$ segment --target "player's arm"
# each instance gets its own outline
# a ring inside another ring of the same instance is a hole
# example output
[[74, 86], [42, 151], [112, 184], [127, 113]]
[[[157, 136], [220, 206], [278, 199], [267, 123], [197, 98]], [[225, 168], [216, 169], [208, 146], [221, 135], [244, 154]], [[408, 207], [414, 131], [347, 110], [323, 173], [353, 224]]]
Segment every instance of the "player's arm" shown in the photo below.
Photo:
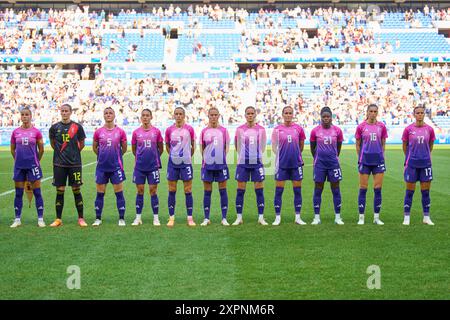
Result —
[[196, 142], [195, 144], [195, 139], [191, 139], [191, 158], [194, 154], [195, 152], [195, 148]]
[[435, 141], [430, 139], [429, 146], [430, 150], [430, 154], [433, 150], [434, 142]]
[[54, 148], [55, 150], [55, 135], [53, 126], [52, 126], [49, 131], [49, 136], [50, 144], [53, 150]]
[[94, 139], [93, 143], [92, 148], [95, 154], [98, 156], [98, 141], [97, 141]]
[[263, 129], [261, 136], [261, 151], [262, 155], [266, 150], [267, 144], [267, 138], [265, 129]]
[[304, 140], [299, 140], [300, 152], [303, 152], [304, 148]]
[[310, 148], [312, 156], [315, 157], [317, 146], [317, 142], [315, 141], [310, 141]]
[[164, 147], [163, 142], [157, 142], [158, 151], [161, 156], [163, 152], [164, 151]]
[[136, 155], [136, 144], [132, 144], [132, 152], [135, 157]]
[[121, 147], [122, 155], [124, 155], [127, 151], [127, 143], [126, 139], [124, 142], [122, 139], [121, 143]]
[[85, 145], [85, 140], [83, 139], [84, 140], [79, 140], [78, 144], [79, 150], [80, 151], [82, 151], [84, 149]]
[[405, 157], [407, 152], [408, 141], [403, 141], [402, 147]]
[[276, 129], [275, 128], [272, 132], [271, 141], [272, 147], [272, 151], [275, 155], [278, 147], [278, 130]]
[[10, 151], [13, 158], [14, 160], [15, 158], [15, 156], [16, 144], [11, 143], [10, 146]]
[[339, 157], [341, 151], [342, 145], [342, 141], [338, 141], [337, 144], [337, 151]]
[[166, 147], [166, 151], [169, 155], [170, 153], [170, 143], [168, 142], [167, 141], [165, 145]]
[[37, 139], [38, 155], [38, 159], [41, 160], [43, 156], [44, 152], [44, 146], [43, 139], [39, 139], [38, 141]]
[[[356, 144], [355, 144], [356, 146], [356, 150], [358, 156], [360, 153], [361, 143], [361, 139], [356, 139]], [[383, 150], [384, 150], [384, 146], [383, 145]], [[383, 144], [383, 140], [382, 143]]]
[[384, 137], [381, 141], [383, 153], [385, 150], [386, 140]]

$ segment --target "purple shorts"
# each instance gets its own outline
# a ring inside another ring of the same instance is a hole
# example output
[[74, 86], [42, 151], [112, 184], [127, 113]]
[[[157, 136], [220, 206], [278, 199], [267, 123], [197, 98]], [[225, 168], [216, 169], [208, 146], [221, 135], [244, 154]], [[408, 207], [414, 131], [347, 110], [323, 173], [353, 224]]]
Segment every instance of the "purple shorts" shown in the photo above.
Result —
[[333, 183], [338, 182], [342, 180], [342, 173], [340, 167], [333, 168], [329, 169], [322, 168], [314, 166], [313, 173], [315, 183], [316, 182], [322, 183], [328, 180], [329, 182]]
[[287, 181], [285, 180], [298, 181], [303, 180], [303, 170], [302, 166], [297, 168], [284, 169], [280, 168], [278, 169], [275, 175], [275, 180], [280, 181]]
[[112, 172], [105, 172], [97, 168], [96, 171], [96, 183], [99, 184], [106, 184], [110, 181], [113, 184], [119, 184], [126, 180], [125, 173], [122, 169], [117, 170]]
[[201, 177], [202, 181], [209, 182], [221, 182], [225, 181], [229, 179], [229, 171], [227, 166], [226, 168], [218, 170], [210, 170], [203, 168], [201, 170]]
[[432, 181], [433, 177], [432, 176], [432, 169], [431, 167], [425, 168], [411, 168], [407, 166], [406, 166], [404, 170], [404, 178], [405, 182], [414, 183], [418, 181], [423, 182], [427, 182]]
[[253, 168], [248, 168], [241, 165], [237, 165], [235, 176], [236, 181], [246, 182], [250, 181], [255, 182], [261, 182], [265, 180], [265, 174], [264, 167], [261, 165], [257, 167]]
[[178, 168], [173, 166], [169, 164], [167, 170], [167, 180], [172, 181], [176, 181], [180, 180], [185, 181], [189, 181], [193, 179], [193, 170], [192, 165], [187, 165], [184, 167]]
[[28, 181], [33, 182], [41, 179], [43, 175], [42, 171], [40, 166], [36, 166], [28, 169], [24, 169], [14, 168], [13, 180], [17, 182], [21, 182]]
[[384, 173], [386, 170], [384, 162], [383, 164], [377, 165], [369, 165], [359, 164], [358, 169], [360, 174], [365, 174], [369, 175], [371, 174], [376, 175], [374, 174]]
[[142, 171], [138, 169], [135, 168], [133, 174], [133, 183], [140, 185], [145, 184], [147, 180], [149, 185], [155, 185], [160, 183], [160, 174], [158, 169], [153, 171]]

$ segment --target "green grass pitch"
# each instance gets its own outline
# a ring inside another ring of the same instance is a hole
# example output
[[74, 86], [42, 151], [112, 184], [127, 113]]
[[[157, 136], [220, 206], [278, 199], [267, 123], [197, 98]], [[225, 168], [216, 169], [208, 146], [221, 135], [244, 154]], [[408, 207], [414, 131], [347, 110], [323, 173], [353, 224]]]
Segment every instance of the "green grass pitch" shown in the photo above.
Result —
[[[236, 227], [224, 227], [220, 225], [219, 197], [216, 187], [213, 194], [212, 226], [189, 228], [186, 224], [184, 197], [180, 182], [177, 197], [176, 222], [174, 229], [167, 228], [167, 183], [163, 178], [159, 188], [161, 227], [152, 227], [150, 202], [147, 194], [143, 216], [144, 226], [131, 227], [134, 216], [135, 187], [132, 183], [133, 157], [128, 153], [124, 158], [127, 177], [125, 189], [127, 203], [126, 228], [117, 227], [118, 217], [112, 187], [108, 186], [105, 202], [103, 225], [96, 229], [92, 227], [81, 229], [76, 224], [76, 213], [71, 192], [66, 192], [63, 228], [37, 228], [34, 202], [31, 209], [25, 204], [22, 227], [13, 230], [8, 227], [13, 219], [13, 193], [0, 197], [0, 299], [7, 299], [450, 299], [450, 198], [449, 149], [436, 148], [433, 154], [434, 179], [431, 194], [432, 203], [431, 216], [436, 225], [432, 227], [422, 224], [420, 191], [416, 191], [412, 210], [411, 227], [402, 226], [404, 186], [403, 177], [403, 153], [398, 147], [387, 148], [387, 170], [383, 191], [382, 226], [372, 225], [373, 192], [368, 193], [366, 226], [355, 225], [358, 219], [357, 204], [358, 181], [355, 150], [351, 147], [342, 150], [341, 162], [344, 179], [341, 186], [343, 201], [342, 216], [345, 226], [334, 226], [331, 192], [328, 185], [324, 193], [322, 207], [322, 226], [294, 226], [293, 193], [289, 182], [284, 194], [281, 226], [258, 226], [254, 192], [249, 184], [245, 198], [244, 225]], [[309, 223], [313, 220], [312, 197], [313, 188], [310, 152], [305, 152], [302, 218]], [[94, 173], [95, 165], [85, 167], [83, 191], [86, 221], [91, 224], [95, 217], [93, 207], [95, 195]], [[13, 188], [11, 177], [13, 163], [9, 152], [4, 149], [0, 153], [0, 194]], [[202, 203], [203, 193], [200, 177], [200, 165], [194, 166], [194, 218], [199, 224], [203, 217]], [[48, 225], [55, 218], [54, 205], [55, 192], [49, 179], [42, 186], [45, 204], [45, 219]], [[273, 202], [274, 188], [273, 176], [267, 176], [265, 184], [266, 220], [271, 223], [274, 218]], [[81, 271], [81, 290], [69, 290], [66, 285], [69, 265], [78, 265]], [[381, 274], [381, 289], [368, 290], [367, 285], [367, 268], [372, 265], [379, 265]], [[233, 222], [236, 216], [234, 205], [237, 184], [232, 178], [229, 182], [229, 221]], [[51, 176], [51, 151], [47, 150], [42, 162], [45, 177]], [[95, 161], [94, 153], [88, 148], [83, 153], [84, 164]], [[235, 166], [230, 166], [230, 173], [234, 177]], [[165, 167], [160, 174], [165, 178]]]

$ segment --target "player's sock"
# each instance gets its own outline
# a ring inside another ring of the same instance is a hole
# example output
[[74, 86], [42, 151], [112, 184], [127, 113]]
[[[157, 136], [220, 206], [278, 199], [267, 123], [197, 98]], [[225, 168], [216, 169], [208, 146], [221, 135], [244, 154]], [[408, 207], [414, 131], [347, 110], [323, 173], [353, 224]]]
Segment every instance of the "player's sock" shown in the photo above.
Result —
[[366, 203], [366, 199], [367, 189], [360, 188], [359, 191], [358, 200], [358, 204], [359, 214], [364, 214], [365, 212]]
[[141, 216], [143, 208], [144, 204], [144, 195], [142, 194], [136, 194], [136, 199], [135, 203], [136, 205], [136, 214]]
[[259, 217], [262, 217], [264, 213], [264, 207], [265, 203], [264, 194], [263, 188], [258, 188], [260, 189], [255, 189], [257, 203], [258, 209], [258, 213]]
[[332, 188], [333, 199], [334, 209], [336, 214], [340, 214], [341, 208], [341, 197], [340, 188], [338, 187], [336, 188]]
[[40, 187], [32, 190], [35, 197], [35, 203], [37, 211], [38, 219], [42, 219], [43, 218], [44, 208], [44, 203]]
[[78, 215], [78, 218], [83, 218], [84, 213], [84, 207], [82, 194], [80, 189], [75, 189], [74, 191], [73, 189], [74, 199]]
[[242, 215], [243, 207], [244, 203], [244, 199], [245, 189], [237, 189], [236, 200], [236, 211], [238, 215]]
[[158, 216], [159, 212], [159, 199], [157, 194], [153, 194], [155, 195], [151, 195], [151, 204], [154, 216]]
[[315, 188], [314, 191], [313, 200], [314, 212], [316, 216], [319, 215], [320, 215], [320, 210], [322, 198], [322, 195], [323, 189]]
[[101, 220], [102, 212], [104, 204], [104, 197], [105, 193], [97, 192], [97, 194], [95, 202], [95, 207], [96, 219]]
[[210, 215], [211, 197], [211, 193], [213, 192], [205, 190], [204, 193], [203, 205], [204, 207], [204, 213], [205, 219], [210, 219]]
[[406, 190], [404, 201], [404, 215], [409, 217], [410, 213], [413, 199], [414, 191], [415, 190]]
[[382, 199], [382, 195], [381, 188], [374, 188], [374, 214], [379, 215], [380, 211], [381, 211]]
[[125, 212], [126, 208], [125, 197], [124, 199], [123, 191], [120, 191], [115, 193], [116, 197], [116, 203], [119, 214], [119, 219], [124, 219]]
[[168, 204], [169, 216], [174, 216], [175, 212], [176, 200], [176, 191], [169, 191], [168, 200]]
[[423, 212], [424, 216], [429, 216], [429, 213], [431, 202], [429, 191], [430, 190], [423, 190], [421, 191], [422, 195], [422, 204]]
[[185, 202], [187, 211], [187, 215], [188, 217], [192, 217], [193, 209], [193, 199], [192, 194], [190, 191], [189, 193], [185, 193]]
[[227, 189], [225, 188], [223, 189], [219, 189], [220, 197], [220, 202], [222, 214], [222, 219], [226, 219], [227, 215], [228, 207], [228, 200]]
[[276, 187], [274, 201], [274, 206], [276, 215], [278, 216], [281, 214], [282, 200], [282, 196], [284, 189], [283, 187]]
[[15, 188], [15, 197], [14, 202], [15, 214], [15, 218], [20, 220], [22, 211], [23, 204], [23, 200], [24, 188]]
[[296, 217], [300, 218], [300, 216], [302, 205], [302, 198], [301, 187], [295, 187], [293, 188], [294, 196], [294, 204]]
[[57, 192], [55, 204], [57, 218], [60, 219], [62, 218], [62, 214], [64, 205], [64, 195], [65, 191], [57, 190]]

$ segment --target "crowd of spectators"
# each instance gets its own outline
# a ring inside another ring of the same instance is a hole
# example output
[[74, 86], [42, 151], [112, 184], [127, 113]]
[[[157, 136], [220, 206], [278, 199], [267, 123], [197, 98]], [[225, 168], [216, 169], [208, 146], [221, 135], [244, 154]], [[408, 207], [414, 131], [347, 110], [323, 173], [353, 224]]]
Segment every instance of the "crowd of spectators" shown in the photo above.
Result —
[[[376, 103], [380, 108], [380, 119], [389, 125], [403, 125], [412, 121], [411, 111], [414, 105], [426, 104], [428, 116], [445, 115], [450, 112], [449, 71], [447, 65], [430, 68], [418, 69], [412, 72], [409, 79], [405, 79], [398, 65], [393, 64], [387, 67], [389, 71], [384, 77], [374, 72], [367, 72], [363, 77], [353, 76], [342, 77], [332, 69], [319, 70], [312, 66], [289, 71], [265, 65], [229, 80], [168, 80], [152, 78], [130, 80], [122, 79], [105, 79], [101, 74], [86, 86], [81, 85], [80, 77], [78, 73], [57, 77], [53, 72], [28, 74], [26, 78], [14, 73], [0, 75], [0, 103], [2, 107], [0, 118], [0, 126], [18, 126], [20, 118], [19, 111], [21, 107], [31, 106], [36, 126], [45, 127], [59, 119], [58, 106], [65, 102], [71, 102], [74, 107], [74, 119], [85, 125], [100, 126], [103, 121], [102, 113], [105, 107], [112, 106], [116, 111], [118, 125], [138, 125], [140, 112], [145, 106], [153, 110], [155, 122], [165, 126], [171, 123], [173, 109], [179, 105], [186, 109], [187, 121], [200, 126], [207, 123], [207, 111], [211, 106], [219, 107], [224, 125], [234, 125], [244, 122], [244, 108], [248, 105], [255, 105], [261, 121], [265, 126], [272, 126], [280, 122], [281, 109], [289, 104], [296, 110], [297, 120], [301, 125], [308, 126], [318, 124], [320, 108], [328, 106], [334, 111], [334, 123], [355, 125], [364, 120], [365, 108], [368, 103]], [[308, 84], [313, 85], [314, 90], [310, 96], [303, 96], [302, 91], [292, 92], [293, 87], [301, 88]]]

